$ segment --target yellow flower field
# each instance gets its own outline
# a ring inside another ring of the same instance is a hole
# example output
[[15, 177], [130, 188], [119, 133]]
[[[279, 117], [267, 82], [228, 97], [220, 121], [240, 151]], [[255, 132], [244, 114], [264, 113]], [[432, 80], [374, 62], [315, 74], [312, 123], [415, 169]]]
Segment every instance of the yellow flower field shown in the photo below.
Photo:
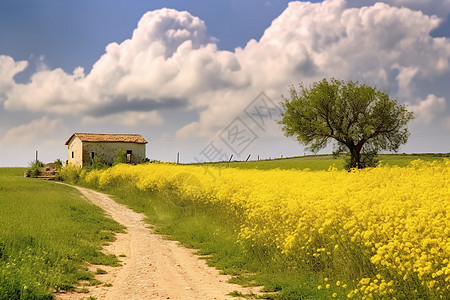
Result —
[[236, 214], [241, 223], [240, 238], [251, 245], [273, 251], [293, 268], [313, 270], [324, 277], [324, 289], [334, 284], [343, 292], [332, 296], [369, 299], [375, 297], [405, 299], [417, 298], [450, 299], [450, 158], [443, 161], [428, 162], [414, 161], [406, 168], [381, 166], [373, 169], [357, 170], [349, 172], [332, 169], [327, 171], [269, 170], [246, 170], [165, 164], [148, 164], [135, 166], [121, 165], [105, 170], [96, 170], [83, 174], [85, 183], [105, 188], [119, 185], [130, 184], [142, 190], [175, 190], [184, 198], [209, 204]]

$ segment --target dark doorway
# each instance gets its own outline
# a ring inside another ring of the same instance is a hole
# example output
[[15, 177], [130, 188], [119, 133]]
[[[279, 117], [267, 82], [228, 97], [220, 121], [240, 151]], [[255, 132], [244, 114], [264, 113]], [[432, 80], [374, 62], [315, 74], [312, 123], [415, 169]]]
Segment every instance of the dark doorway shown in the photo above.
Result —
[[126, 157], [127, 163], [131, 163], [132, 151], [133, 150], [127, 150], [127, 155]]

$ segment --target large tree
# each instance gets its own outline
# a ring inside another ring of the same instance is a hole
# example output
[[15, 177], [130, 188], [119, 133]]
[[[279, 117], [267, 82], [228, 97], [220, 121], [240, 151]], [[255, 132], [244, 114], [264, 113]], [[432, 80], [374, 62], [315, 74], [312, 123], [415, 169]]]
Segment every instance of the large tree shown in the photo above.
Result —
[[380, 150], [398, 151], [400, 145], [406, 143], [409, 135], [406, 125], [413, 118], [413, 114], [403, 105], [398, 104], [395, 99], [390, 99], [388, 94], [376, 88], [356, 82], [331, 79], [324, 79], [307, 87], [301, 83], [298, 89], [291, 87], [289, 97], [283, 97], [283, 106], [285, 110], [279, 123], [283, 126], [283, 130], [286, 136], [294, 136], [302, 144], [307, 145], [309, 150], [315, 152], [327, 146], [330, 141], [336, 141], [335, 154], [347, 152], [351, 155], [347, 165], [348, 168], [362, 168], [375, 165], [376, 155]]

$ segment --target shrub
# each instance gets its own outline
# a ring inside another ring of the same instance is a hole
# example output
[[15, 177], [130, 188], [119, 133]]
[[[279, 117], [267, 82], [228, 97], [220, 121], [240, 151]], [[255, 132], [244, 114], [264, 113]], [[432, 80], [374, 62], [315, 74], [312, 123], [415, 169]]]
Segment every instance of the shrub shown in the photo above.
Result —
[[55, 164], [56, 171], [60, 171], [63, 165], [61, 160], [58, 158], [58, 159], [54, 161], [54, 166]]
[[117, 151], [117, 155], [115, 159], [114, 158], [113, 166], [122, 163], [127, 163], [127, 153], [126, 151], [122, 149], [118, 149]]
[[57, 179], [62, 181], [66, 181], [70, 183], [77, 183], [80, 178], [80, 173], [81, 175], [82, 170], [81, 168], [71, 164], [69, 164], [65, 166], [61, 168], [61, 169], [58, 173], [58, 177]]
[[91, 165], [87, 166], [86, 169], [89, 170], [96, 169], [94, 170], [99, 170], [108, 168], [109, 167], [96, 156], [92, 159]]
[[29, 163], [29, 166], [26, 172], [26, 176], [29, 177], [34, 177], [34, 178], [40, 175], [42, 171], [44, 165], [41, 161], [37, 160]]

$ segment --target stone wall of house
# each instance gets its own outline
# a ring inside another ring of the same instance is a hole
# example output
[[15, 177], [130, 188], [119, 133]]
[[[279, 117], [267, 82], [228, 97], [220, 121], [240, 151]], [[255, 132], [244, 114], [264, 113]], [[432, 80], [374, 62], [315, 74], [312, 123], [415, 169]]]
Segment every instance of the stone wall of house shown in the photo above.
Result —
[[68, 163], [71, 164], [81, 167], [82, 167], [83, 158], [82, 153], [82, 143], [81, 141], [78, 137], [74, 136], [76, 137], [72, 138], [68, 145]]
[[99, 158], [101, 162], [108, 164], [112, 164], [117, 155], [118, 150], [120, 149], [131, 152], [131, 163], [135, 164], [143, 162], [146, 157], [146, 144], [127, 143], [119, 142], [83, 142], [82, 165], [90, 164], [92, 160], [93, 155]]

